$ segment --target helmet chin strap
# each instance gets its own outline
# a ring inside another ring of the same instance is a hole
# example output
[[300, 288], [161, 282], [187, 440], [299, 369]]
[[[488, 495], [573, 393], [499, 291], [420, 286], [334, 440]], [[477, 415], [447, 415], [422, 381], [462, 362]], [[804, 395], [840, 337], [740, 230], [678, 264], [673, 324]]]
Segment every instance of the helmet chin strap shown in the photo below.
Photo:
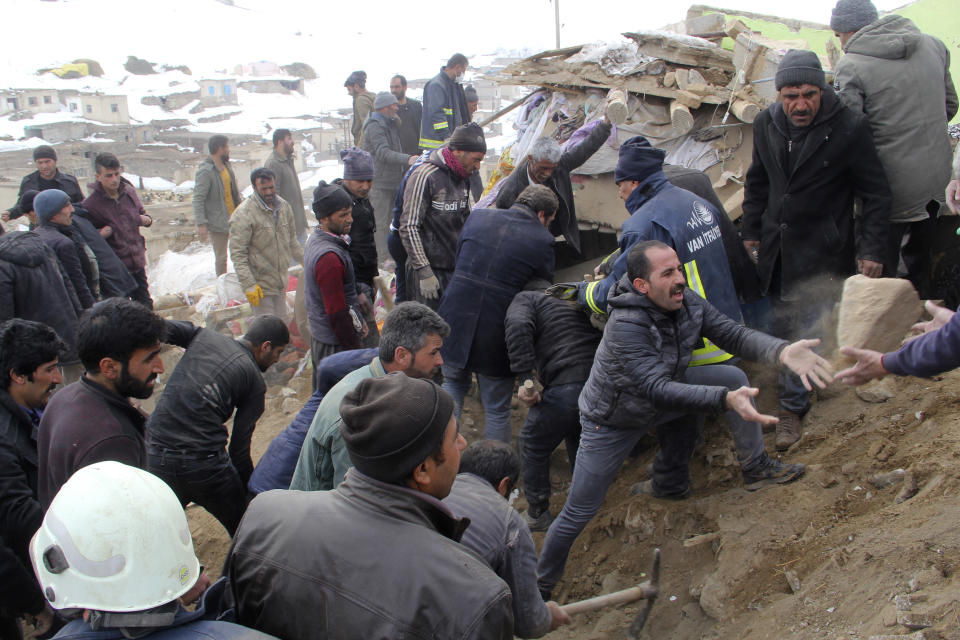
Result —
[[159, 628], [164, 628], [172, 625], [180, 604], [176, 600], [145, 611], [124, 613], [96, 611], [90, 611], [88, 621], [93, 630], [108, 629], [118, 629], [124, 637], [133, 640], [143, 637]]

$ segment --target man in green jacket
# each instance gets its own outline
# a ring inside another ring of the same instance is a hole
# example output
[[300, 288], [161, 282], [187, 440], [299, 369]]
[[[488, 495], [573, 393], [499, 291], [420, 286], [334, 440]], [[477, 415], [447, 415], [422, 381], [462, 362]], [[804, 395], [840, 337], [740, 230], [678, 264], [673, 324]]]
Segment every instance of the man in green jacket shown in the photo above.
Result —
[[302, 194], [302, 190], [294, 163], [294, 153], [295, 145], [291, 131], [287, 129], [276, 129], [273, 135], [274, 150], [266, 160], [264, 166], [275, 174], [276, 178], [275, 182], [277, 194], [291, 206], [297, 239], [301, 245], [305, 244], [307, 225]]
[[366, 72], [361, 70], [350, 74], [344, 84], [349, 94], [353, 99], [353, 117], [351, 131], [353, 138], [354, 146], [361, 147], [363, 124], [369, 114], [373, 111], [375, 95], [366, 89], [365, 84], [367, 76]]
[[230, 255], [238, 278], [253, 309], [255, 315], [274, 315], [285, 321], [288, 317], [286, 303], [287, 271], [294, 260], [302, 265], [304, 257], [303, 248], [296, 239], [293, 215], [289, 204], [276, 194], [275, 175], [268, 168], [258, 168], [252, 172], [250, 179], [255, 192], [237, 208], [230, 221]]
[[227, 137], [219, 134], [211, 137], [208, 143], [210, 156], [201, 163], [197, 169], [192, 202], [200, 242], [206, 242], [209, 234], [214, 249], [216, 270], [217, 277], [227, 272], [227, 257], [230, 217], [241, 200], [235, 176], [229, 162], [229, 141]]
[[319, 406], [303, 444], [298, 462], [292, 478], [290, 490], [331, 490], [341, 483], [346, 472], [352, 465], [340, 433], [340, 401], [364, 379], [381, 377], [398, 370], [410, 377], [432, 379], [437, 375], [443, 362], [440, 351], [444, 338], [449, 335], [449, 325], [435, 312], [425, 305], [414, 302], [406, 302], [395, 307], [384, 322], [379, 347], [379, 355], [369, 364], [349, 374], [327, 392]]

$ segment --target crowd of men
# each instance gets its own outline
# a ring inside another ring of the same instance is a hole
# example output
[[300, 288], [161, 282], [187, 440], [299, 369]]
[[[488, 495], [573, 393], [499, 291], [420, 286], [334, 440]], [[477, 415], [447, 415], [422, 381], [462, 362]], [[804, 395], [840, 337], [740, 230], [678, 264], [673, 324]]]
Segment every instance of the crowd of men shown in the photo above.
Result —
[[[665, 153], [640, 135], [621, 142], [614, 179], [628, 213], [618, 251], [600, 266], [595, 281], [554, 284], [556, 238], [580, 246], [570, 173], [604, 145], [613, 129], [601, 113], [572, 147], [543, 137], [501, 185], [493, 208], [478, 208], [475, 186], [487, 145], [462, 82], [469, 60], [457, 53], [425, 87], [423, 105], [405, 95], [406, 78], [392, 77], [389, 92], [370, 93], [365, 72], [353, 72], [344, 84], [354, 101], [353, 146], [341, 152], [343, 178], [316, 186], [310, 206], [318, 224], [310, 231], [295, 166], [292, 132], [277, 129], [266, 166], [253, 170], [250, 197], [240, 200], [226, 136], [211, 137], [192, 200], [200, 238], [213, 242], [217, 274], [226, 272], [228, 251], [254, 315], [240, 338], [158, 316], [151, 310], [140, 227], [152, 224], [114, 155], [99, 154], [90, 195], [57, 169], [54, 149], [39, 146], [17, 204], [4, 217], [28, 216], [35, 230], [0, 235], [0, 513], [0, 635], [19, 638], [18, 616], [34, 623], [40, 636], [75, 637], [345, 637], [534, 638], [571, 621], [552, 597], [576, 538], [596, 515], [624, 461], [647, 432], [660, 444], [649, 475], [632, 493], [678, 501], [692, 495], [691, 462], [705, 416], [723, 414], [747, 491], [801, 479], [805, 465], [767, 454], [762, 426], [776, 425], [776, 449], [790, 456], [814, 390], [835, 378], [817, 349], [815, 323], [848, 275], [908, 277], [922, 290], [936, 216], [960, 206], [960, 151], [951, 173], [947, 122], [958, 110], [944, 45], [897, 15], [880, 18], [869, 0], [839, 0], [830, 22], [846, 50], [831, 88], [814, 52], [790, 50], [773, 79], [780, 99], [758, 115], [739, 234], [702, 173], [665, 164]], [[844, 348], [857, 364], [835, 376], [849, 385], [890, 374], [929, 376], [960, 365], [960, 316], [930, 303], [922, 337], [889, 354]], [[314, 393], [254, 466], [251, 436], [265, 409], [265, 373], [290, 343], [293, 329], [309, 341]], [[197, 561], [183, 509], [190, 502], [209, 511], [233, 538], [221, 579], [212, 584]], [[737, 357], [769, 364], [780, 372], [779, 416], [764, 415]], [[371, 304], [386, 251], [396, 261], [396, 305], [378, 328]], [[550, 456], [564, 442], [574, 475], [563, 508], [551, 514]], [[483, 438], [468, 446], [459, 429], [463, 403], [475, 379], [484, 411]], [[184, 349], [150, 415], [139, 409], [164, 371], [164, 344]], [[750, 304], [764, 295], [773, 303], [772, 335], [748, 326]], [[288, 269], [303, 263], [294, 320], [287, 311]], [[528, 410], [514, 450], [510, 418], [513, 394]], [[529, 508], [521, 514], [508, 501], [522, 487]], [[530, 531], [547, 531], [539, 557]]]

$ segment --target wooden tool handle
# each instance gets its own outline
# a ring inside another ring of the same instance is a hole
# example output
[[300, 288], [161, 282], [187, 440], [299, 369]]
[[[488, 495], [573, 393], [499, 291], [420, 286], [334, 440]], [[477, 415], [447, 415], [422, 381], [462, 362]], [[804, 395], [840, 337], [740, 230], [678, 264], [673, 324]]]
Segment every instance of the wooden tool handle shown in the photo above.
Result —
[[569, 616], [597, 610], [606, 607], [619, 605], [654, 596], [659, 592], [657, 588], [646, 583], [612, 593], [564, 605], [562, 608]]

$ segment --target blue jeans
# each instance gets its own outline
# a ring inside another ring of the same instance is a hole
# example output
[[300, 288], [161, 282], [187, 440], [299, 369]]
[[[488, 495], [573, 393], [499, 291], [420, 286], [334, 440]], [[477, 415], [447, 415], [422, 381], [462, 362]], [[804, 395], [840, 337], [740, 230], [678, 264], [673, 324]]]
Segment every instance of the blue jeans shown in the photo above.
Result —
[[[681, 494], [689, 487], [689, 463], [696, 443], [699, 419], [696, 415], [669, 412], [654, 414], [648, 428], [623, 430], [595, 424], [581, 418], [582, 431], [572, 482], [565, 505], [547, 532], [538, 565], [538, 586], [546, 598], [562, 576], [570, 549], [578, 536], [600, 509], [609, 487], [627, 456], [647, 430], [655, 427], [660, 446], [654, 461], [652, 481], [654, 492], [659, 495]], [[736, 446], [738, 461], [743, 469], [749, 469], [765, 455], [761, 424], [746, 421], [733, 411], [726, 411], [725, 417]], [[732, 390], [748, 384], [746, 376], [739, 368], [726, 365], [708, 365], [690, 368], [685, 372], [684, 381], [689, 384], [726, 387]]]
[[[511, 439], [510, 416], [510, 408], [514, 385], [514, 377], [501, 378], [477, 374], [478, 384], [485, 413], [484, 439], [494, 439], [509, 443]], [[444, 378], [443, 388], [453, 397], [455, 404], [455, 414], [459, 422], [464, 398], [469, 391], [472, 381], [472, 372], [447, 365], [442, 366]]]
[[527, 416], [518, 438], [518, 447], [522, 461], [522, 475], [524, 492], [531, 511], [538, 514], [548, 508], [551, 493], [550, 476], [550, 459], [553, 451], [564, 441], [572, 470], [575, 466], [581, 427], [579, 418], [578, 399], [586, 381], [548, 386], [543, 391], [541, 401], [529, 409]]

